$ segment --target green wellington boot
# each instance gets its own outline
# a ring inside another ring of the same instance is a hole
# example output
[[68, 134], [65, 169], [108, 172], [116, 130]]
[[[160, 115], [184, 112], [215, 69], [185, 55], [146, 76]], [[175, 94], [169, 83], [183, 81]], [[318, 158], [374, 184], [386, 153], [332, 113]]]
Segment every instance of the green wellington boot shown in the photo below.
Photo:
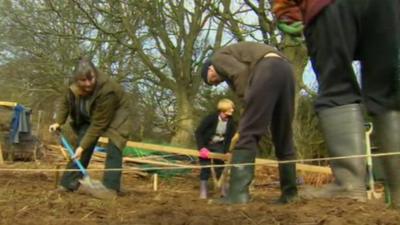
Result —
[[[374, 118], [374, 126], [376, 131], [380, 152], [383, 153], [400, 152], [400, 111], [391, 111], [384, 114]], [[384, 192], [390, 194], [390, 206], [396, 208], [400, 208], [400, 155], [393, 155], [391, 156], [381, 157], [386, 185], [385, 185], [389, 190]]]
[[223, 204], [231, 204], [246, 203], [250, 201], [249, 186], [254, 176], [254, 164], [256, 155], [256, 151], [248, 150], [234, 150], [232, 153], [232, 164], [239, 164], [250, 163], [253, 165], [246, 165], [232, 166], [231, 170], [231, 174], [229, 182], [229, 187], [228, 194], [224, 197], [220, 199], [216, 200], [216, 203]]
[[[340, 157], [354, 155], [363, 155], [366, 151], [364, 122], [361, 107], [357, 104], [351, 104], [323, 110], [319, 114], [320, 121], [330, 157]], [[326, 185], [321, 188], [316, 188], [310, 187], [304, 189], [303, 196], [305, 198], [349, 198], [364, 202], [367, 198], [366, 193], [365, 179], [366, 175], [366, 162], [365, 158], [350, 158], [346, 159], [332, 160], [330, 165], [336, 182]]]
[[295, 163], [288, 163], [284, 164], [279, 164], [278, 168], [279, 170], [280, 185], [281, 191], [281, 195], [277, 202], [277, 203], [284, 204], [292, 202], [298, 200], [298, 195], [296, 179], [296, 167]]

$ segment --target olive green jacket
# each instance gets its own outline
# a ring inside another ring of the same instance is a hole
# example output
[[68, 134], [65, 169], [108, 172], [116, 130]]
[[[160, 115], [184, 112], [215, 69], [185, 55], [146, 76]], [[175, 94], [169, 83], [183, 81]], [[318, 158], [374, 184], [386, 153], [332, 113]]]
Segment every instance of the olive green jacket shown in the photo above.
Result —
[[241, 99], [243, 99], [245, 91], [246, 90], [255, 66], [266, 54], [271, 53], [275, 53], [282, 57], [286, 59], [279, 51], [272, 47], [265, 44], [258, 43], [254, 42], [240, 42], [220, 49], [215, 52], [211, 59], [211, 63], [215, 68], [217, 72], [229, 85]]
[[[80, 145], [83, 149], [87, 149], [101, 136], [108, 137], [121, 151], [125, 146], [127, 141], [131, 133], [132, 127], [131, 110], [128, 98], [121, 86], [104, 74], [100, 73], [97, 77], [95, 90], [92, 95], [85, 97], [84, 106], [89, 115], [90, 124], [81, 140]], [[82, 99], [78, 94], [78, 87], [73, 83], [68, 89], [57, 111], [56, 118], [56, 122], [61, 125], [65, 123], [69, 115], [71, 119], [71, 125], [76, 131], [82, 125], [83, 121], [80, 116], [79, 109]]]

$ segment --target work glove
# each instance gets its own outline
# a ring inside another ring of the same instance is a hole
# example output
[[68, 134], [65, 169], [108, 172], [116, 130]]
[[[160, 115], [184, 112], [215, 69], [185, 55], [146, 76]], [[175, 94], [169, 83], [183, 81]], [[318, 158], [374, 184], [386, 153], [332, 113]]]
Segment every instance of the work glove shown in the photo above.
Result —
[[210, 151], [206, 148], [204, 147], [200, 149], [199, 153], [199, 157], [203, 159], [209, 159], [209, 157]]
[[60, 124], [56, 123], [52, 124], [49, 126], [49, 132], [51, 132], [51, 133], [56, 131], [59, 130], [60, 130]]
[[277, 25], [278, 29], [279, 29], [285, 33], [294, 36], [301, 36], [303, 32], [304, 28], [304, 26], [302, 22], [300, 21], [293, 22], [283, 21], [278, 21]]
[[287, 0], [275, 0], [273, 3], [272, 10], [275, 15], [277, 19], [277, 27], [283, 32], [292, 36], [301, 36], [304, 27], [301, 21], [303, 20], [303, 15], [301, 10], [299, 6], [299, 1]]

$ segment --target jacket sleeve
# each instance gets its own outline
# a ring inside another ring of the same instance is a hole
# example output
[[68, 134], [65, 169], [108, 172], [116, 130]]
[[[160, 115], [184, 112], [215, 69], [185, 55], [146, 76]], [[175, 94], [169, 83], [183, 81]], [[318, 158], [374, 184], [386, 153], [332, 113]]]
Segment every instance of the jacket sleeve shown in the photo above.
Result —
[[212, 116], [214, 115], [211, 115], [204, 117], [200, 124], [197, 128], [195, 132], [195, 136], [198, 149], [200, 149], [207, 146], [208, 142], [207, 137], [207, 133], [209, 130], [212, 124]]
[[302, 21], [302, 14], [299, 5], [300, 0], [274, 0], [272, 10], [273, 12], [276, 16], [279, 21], [290, 22]]
[[109, 126], [114, 117], [116, 110], [116, 105], [118, 105], [118, 99], [115, 93], [112, 92], [105, 95], [99, 97], [95, 100], [95, 104], [91, 110], [92, 115], [91, 116], [91, 121], [89, 126], [87, 130], [80, 143], [80, 147], [86, 149], [90, 147], [103, 133]]
[[212, 63], [216, 69], [217, 73], [230, 79], [237, 76], [248, 72], [248, 66], [242, 62], [241, 62], [235, 58], [232, 54], [230, 54], [229, 50], [221, 49], [221, 50], [216, 52], [213, 57], [212, 59]]
[[59, 105], [58, 106], [58, 110], [57, 108], [55, 122], [61, 125], [63, 125], [66, 121], [70, 112], [70, 106], [69, 93], [70, 95], [69, 89], [64, 95], [61, 100]]

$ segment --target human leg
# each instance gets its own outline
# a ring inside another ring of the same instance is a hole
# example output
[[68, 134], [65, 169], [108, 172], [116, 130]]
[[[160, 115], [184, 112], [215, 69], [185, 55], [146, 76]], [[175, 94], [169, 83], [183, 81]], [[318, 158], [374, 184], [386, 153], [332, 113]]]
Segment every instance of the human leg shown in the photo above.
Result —
[[[120, 191], [122, 170], [117, 170], [122, 169], [122, 150], [118, 149], [118, 147], [110, 141], [110, 142], [107, 146], [107, 154], [105, 164], [105, 169], [103, 177], [103, 183], [106, 188], [119, 192]], [[109, 169], [117, 169], [116, 171], [110, 170], [106, 170]]]
[[[209, 167], [205, 167], [200, 169], [200, 199], [207, 199], [208, 195], [208, 180], [210, 176], [211, 172], [210, 168]], [[204, 159], [200, 158], [200, 165], [203, 166], [209, 166], [210, 164], [210, 160], [208, 159]]]
[[[329, 157], [343, 157], [364, 154], [365, 150], [364, 120], [360, 104], [362, 100], [361, 91], [351, 64], [357, 54], [359, 33], [358, 25], [362, 19], [362, 13], [358, 13], [365, 3], [361, 1], [352, 1], [338, 0], [324, 9], [305, 31], [306, 40], [313, 67], [316, 73], [319, 86], [319, 93], [315, 105], [328, 149]], [[354, 198], [361, 201], [366, 200], [364, 180], [366, 173], [366, 163], [364, 158], [349, 158], [332, 161], [330, 165], [335, 178], [335, 183], [328, 185], [321, 189], [313, 189], [306, 193], [307, 197], [339, 197]]]
[[231, 175], [228, 194], [225, 199], [225, 203], [247, 203], [250, 199], [249, 186], [254, 176], [254, 164], [260, 138], [266, 133], [268, 127], [271, 122], [272, 114], [276, 103], [281, 95], [280, 91], [287, 83], [286, 77], [282, 73], [282, 62], [286, 67], [288, 64], [284, 59], [270, 58], [262, 59], [257, 65], [249, 85], [245, 98], [245, 110], [241, 118], [239, 125], [239, 129], [240, 137], [234, 151], [232, 151], [232, 164], [242, 164], [244, 165], [233, 166], [231, 170]]

